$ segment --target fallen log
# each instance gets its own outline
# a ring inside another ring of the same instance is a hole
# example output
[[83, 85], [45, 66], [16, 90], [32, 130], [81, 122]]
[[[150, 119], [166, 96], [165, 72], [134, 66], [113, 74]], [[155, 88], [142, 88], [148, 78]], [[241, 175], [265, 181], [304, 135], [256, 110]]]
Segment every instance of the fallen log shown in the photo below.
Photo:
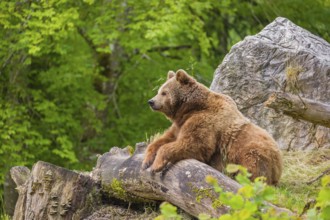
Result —
[[[226, 191], [236, 192], [240, 187], [238, 183], [220, 172], [207, 165], [192, 159], [180, 161], [163, 172], [154, 174], [147, 170], [143, 171], [140, 169], [144, 155], [146, 144], [142, 143], [137, 144], [135, 153], [132, 156], [128, 148], [122, 149], [115, 147], [111, 148], [110, 152], [106, 153], [99, 157], [97, 165], [93, 171], [87, 174], [84, 174], [72, 171], [43, 162], [39, 162], [35, 164], [27, 181], [19, 186], [19, 195], [13, 219], [81, 219], [85, 218], [102, 206], [102, 198], [118, 198], [129, 203], [133, 202], [137, 203], [144, 202], [167, 201], [179, 207], [191, 215], [197, 216], [201, 213], [205, 213], [215, 217], [219, 217], [223, 214], [228, 212], [229, 207], [223, 206], [216, 208], [212, 207], [212, 202], [217, 196], [211, 187], [205, 181], [205, 176], [210, 175], [217, 179], [220, 186]], [[284, 209], [268, 204], [273, 207], [279, 212], [288, 211]]]
[[[149, 201], [154, 200], [167, 201], [179, 207], [193, 216], [197, 216], [201, 213], [206, 213], [212, 216], [220, 216], [228, 211], [228, 207], [222, 207], [215, 209], [212, 206], [212, 199], [216, 198], [211, 188], [205, 181], [205, 177], [209, 174], [218, 180], [220, 186], [225, 190], [235, 192], [240, 188], [239, 184], [230, 178], [209, 166], [198, 161], [192, 159], [180, 161], [163, 172], [154, 174], [148, 171], [141, 171], [141, 166], [143, 159], [146, 145], [142, 143], [137, 144], [135, 153], [131, 156], [128, 149], [112, 148], [109, 153], [104, 154], [99, 158], [97, 166], [93, 172], [98, 175], [98, 177], [101, 181], [102, 188], [108, 191], [111, 196], [119, 197], [124, 200], [131, 201]], [[195, 201], [198, 196], [204, 197], [199, 202]]]
[[292, 117], [296, 119], [301, 119], [310, 122], [314, 124], [318, 124], [330, 128], [330, 105], [305, 98], [299, 97], [299, 96], [282, 92], [274, 92], [268, 99], [265, 103], [266, 107], [272, 108], [278, 112], [281, 112]]

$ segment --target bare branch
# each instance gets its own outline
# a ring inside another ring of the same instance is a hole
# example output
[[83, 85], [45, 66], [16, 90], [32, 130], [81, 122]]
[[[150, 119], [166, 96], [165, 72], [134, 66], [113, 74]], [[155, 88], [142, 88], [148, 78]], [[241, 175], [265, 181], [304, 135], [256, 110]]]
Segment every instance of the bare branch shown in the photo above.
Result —
[[272, 108], [277, 111], [283, 113], [292, 117], [296, 119], [300, 119], [311, 122], [311, 123], [321, 125], [326, 127], [330, 127], [330, 105], [305, 98], [300, 97], [296, 95], [280, 92], [274, 92], [268, 99], [265, 103], [264, 103], [266, 107]]

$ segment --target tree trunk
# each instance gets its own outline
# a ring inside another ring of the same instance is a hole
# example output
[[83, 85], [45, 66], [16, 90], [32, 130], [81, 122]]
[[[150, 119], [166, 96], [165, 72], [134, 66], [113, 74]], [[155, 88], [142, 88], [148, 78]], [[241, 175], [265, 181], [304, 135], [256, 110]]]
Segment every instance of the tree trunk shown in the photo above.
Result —
[[33, 167], [30, 175], [26, 182], [20, 185], [13, 177], [15, 175], [19, 175], [12, 172], [18, 169], [11, 170], [11, 175], [18, 186], [18, 190], [19, 196], [16, 205], [13, 219], [18, 220], [33, 220], [56, 219], [65, 219], [69, 220], [74, 219], [82, 219], [90, 214], [93, 210], [93, 207], [100, 203], [97, 185], [93, 179], [87, 175], [68, 170], [45, 162], [39, 161]]
[[318, 124], [330, 128], [330, 105], [329, 105], [311, 100], [310, 99], [302, 98], [296, 95], [280, 92], [274, 92], [268, 99], [265, 103], [265, 106], [272, 108], [276, 110], [292, 117], [296, 119], [301, 119], [310, 122], [314, 124]]
[[[99, 208], [102, 204], [101, 198], [118, 198], [127, 202], [134, 202], [138, 203], [142, 202], [167, 201], [179, 207], [193, 216], [197, 216], [201, 213], [205, 213], [215, 217], [218, 217], [227, 212], [230, 207], [224, 206], [217, 208], [212, 208], [212, 202], [217, 196], [210, 185], [205, 182], [205, 176], [210, 175], [217, 179], [220, 186], [227, 191], [235, 192], [241, 187], [238, 183], [207, 165], [192, 159], [180, 161], [163, 172], [154, 174], [148, 171], [141, 171], [141, 165], [144, 155], [146, 144], [142, 143], [136, 145], [136, 152], [131, 156], [128, 148], [122, 149], [115, 147], [111, 148], [110, 152], [103, 154], [98, 160], [96, 168], [88, 175], [75, 172], [43, 162], [36, 163], [27, 182], [19, 187], [19, 196], [15, 210], [14, 219], [83, 219], [90, 215]], [[274, 207], [278, 212], [288, 211], [269, 204], [267, 204]]]

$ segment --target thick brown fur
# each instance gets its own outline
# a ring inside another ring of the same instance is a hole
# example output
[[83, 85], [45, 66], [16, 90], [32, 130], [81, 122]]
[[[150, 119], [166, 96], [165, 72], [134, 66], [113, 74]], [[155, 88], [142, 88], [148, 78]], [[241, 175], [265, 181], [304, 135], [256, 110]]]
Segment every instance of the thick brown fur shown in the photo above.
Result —
[[208, 164], [217, 169], [223, 172], [224, 167], [229, 163], [239, 164], [245, 166], [252, 175], [251, 179], [261, 176], [267, 177], [267, 184], [277, 184], [280, 178], [282, 170], [282, 159], [278, 146], [271, 136], [264, 130], [251, 122], [241, 114], [233, 100], [228, 96], [212, 92], [206, 87], [198, 82], [182, 70], [178, 70], [176, 74], [171, 71], [168, 74], [168, 79], [159, 90], [157, 95], [152, 99], [148, 101], [153, 110], [163, 112], [172, 122], [172, 126], [160, 137], [149, 144], [143, 163], [143, 169], [150, 167], [153, 172], [161, 171], [168, 163], [175, 163], [180, 160], [192, 158]]

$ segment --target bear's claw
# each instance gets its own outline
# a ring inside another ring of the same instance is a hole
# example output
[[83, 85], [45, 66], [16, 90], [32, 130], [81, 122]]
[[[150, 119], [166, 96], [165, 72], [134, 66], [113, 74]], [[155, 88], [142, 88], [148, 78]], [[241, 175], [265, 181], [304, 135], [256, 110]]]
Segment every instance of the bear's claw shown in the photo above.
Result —
[[166, 166], [168, 163], [167, 161], [163, 161], [160, 163], [154, 162], [151, 167], [151, 172], [153, 172], [153, 173], [162, 171]]
[[155, 153], [151, 153], [149, 150], [146, 154], [142, 164], [142, 170], [144, 170], [150, 167], [153, 163], [155, 159], [156, 154]]
[[142, 170], [145, 170], [151, 166], [151, 162], [143, 162], [142, 167], [141, 166]]

